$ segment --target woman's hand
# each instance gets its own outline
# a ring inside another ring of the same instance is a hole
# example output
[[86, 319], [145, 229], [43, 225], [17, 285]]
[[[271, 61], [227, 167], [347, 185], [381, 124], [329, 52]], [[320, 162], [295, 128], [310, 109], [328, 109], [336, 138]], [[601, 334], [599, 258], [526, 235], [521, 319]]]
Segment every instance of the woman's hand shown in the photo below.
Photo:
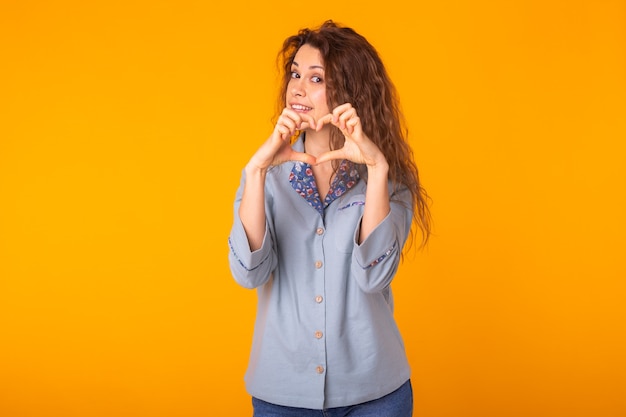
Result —
[[387, 162], [383, 154], [375, 143], [368, 138], [363, 131], [360, 119], [356, 111], [350, 103], [345, 103], [333, 109], [332, 113], [322, 118], [318, 121], [318, 128], [325, 124], [331, 124], [339, 128], [343, 134], [345, 139], [344, 146], [340, 149], [323, 153], [317, 157], [317, 163], [321, 163], [329, 160], [338, 159], [346, 159], [359, 164], [364, 164], [371, 168], [378, 166], [387, 166]]
[[318, 128], [324, 123], [329, 123], [339, 128], [343, 134], [345, 139], [344, 146], [340, 149], [324, 153], [316, 158], [318, 163], [334, 159], [346, 159], [359, 164], [366, 164], [368, 173], [368, 179], [365, 199], [366, 201], [358, 233], [358, 244], [363, 243], [376, 227], [383, 221], [390, 211], [390, 205], [388, 189], [388, 174], [389, 166], [384, 155], [378, 146], [364, 134], [359, 116], [351, 104], [347, 103], [335, 108], [330, 115], [325, 116], [318, 121]]
[[311, 155], [304, 153], [294, 151], [291, 145], [291, 138], [295, 135], [297, 131], [309, 128], [315, 129], [317, 123], [310, 115], [298, 113], [290, 109], [285, 108], [278, 119], [272, 134], [267, 140], [256, 152], [248, 163], [248, 167], [261, 170], [265, 170], [273, 165], [278, 165], [288, 161], [300, 161], [312, 164], [316, 164], [316, 159]]

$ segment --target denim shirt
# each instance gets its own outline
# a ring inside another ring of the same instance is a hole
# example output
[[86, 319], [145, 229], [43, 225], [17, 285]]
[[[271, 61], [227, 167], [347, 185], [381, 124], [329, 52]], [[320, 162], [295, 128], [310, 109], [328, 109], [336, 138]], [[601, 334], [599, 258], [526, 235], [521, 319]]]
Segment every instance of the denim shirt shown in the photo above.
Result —
[[[410, 378], [410, 370], [402, 339], [393, 316], [393, 303], [390, 285], [399, 265], [401, 251], [413, 221], [408, 191], [392, 196], [390, 212], [362, 243], [358, 245], [358, 235], [365, 202], [366, 181], [354, 176], [351, 163], [341, 165], [348, 175], [340, 176], [331, 186], [330, 196], [320, 203], [312, 175], [306, 163], [290, 162], [269, 169], [265, 182], [266, 231], [261, 249], [251, 252], [238, 212], [245, 177], [243, 173], [234, 206], [234, 220], [229, 238], [229, 264], [234, 279], [244, 288], [256, 288], [258, 298], [254, 336], [245, 380], [248, 394], [268, 402], [293, 407], [319, 409], [351, 405], [379, 398], [394, 391]], [[303, 151], [302, 137], [293, 146], [296, 151]]]

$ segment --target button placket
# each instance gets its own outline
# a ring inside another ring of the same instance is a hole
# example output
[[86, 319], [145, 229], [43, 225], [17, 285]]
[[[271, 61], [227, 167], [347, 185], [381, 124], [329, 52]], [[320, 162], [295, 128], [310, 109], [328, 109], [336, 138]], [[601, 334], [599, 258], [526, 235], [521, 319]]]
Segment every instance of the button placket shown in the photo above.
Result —
[[313, 258], [315, 269], [317, 270], [318, 278], [315, 282], [314, 287], [315, 292], [312, 297], [315, 306], [318, 306], [320, 313], [314, 323], [311, 323], [314, 327], [310, 330], [315, 340], [319, 341], [317, 347], [319, 356], [317, 360], [318, 364], [315, 368], [315, 372], [319, 375], [325, 374], [326, 345], [324, 339], [324, 332], [326, 327], [324, 298], [325, 286], [324, 257], [323, 259], [324, 249], [324, 240], [325, 230], [323, 226], [319, 226], [315, 228], [316, 239], [315, 237], [315, 244], [316, 250]]

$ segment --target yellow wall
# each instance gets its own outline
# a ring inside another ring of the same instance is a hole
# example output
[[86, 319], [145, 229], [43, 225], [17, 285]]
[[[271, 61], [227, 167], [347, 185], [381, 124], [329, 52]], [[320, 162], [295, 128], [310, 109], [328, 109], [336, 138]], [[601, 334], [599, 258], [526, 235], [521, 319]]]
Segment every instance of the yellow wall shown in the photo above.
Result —
[[251, 409], [242, 381], [252, 330], [255, 294], [234, 284], [228, 270], [226, 240], [232, 217], [232, 199], [245, 161], [270, 132], [274, 93], [274, 54], [284, 38], [303, 26], [315, 25], [328, 18], [354, 26], [379, 49], [400, 92], [425, 185], [434, 199], [435, 234], [427, 250], [408, 256], [395, 283], [397, 314], [413, 369], [416, 417], [611, 416], [626, 416], [625, 294], [626, 202], [626, 3], [622, 1], [517, 0], [341, 2], [324, 0], [314, 2], [94, 1], [2, 1], [0, 8], [0, 415], [8, 417], [173, 417], [250, 415]]

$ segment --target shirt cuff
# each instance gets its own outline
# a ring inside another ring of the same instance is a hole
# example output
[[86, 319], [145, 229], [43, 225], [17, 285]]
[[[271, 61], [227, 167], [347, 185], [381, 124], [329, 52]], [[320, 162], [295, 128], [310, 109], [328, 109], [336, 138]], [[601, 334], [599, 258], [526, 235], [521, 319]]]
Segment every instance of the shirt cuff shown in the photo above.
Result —
[[[370, 234], [361, 245], [356, 244], [355, 257], [358, 264], [364, 269], [368, 269], [384, 261], [397, 250], [397, 242], [393, 224], [391, 220], [391, 212], [383, 220]], [[358, 236], [358, 230], [355, 234], [355, 243]]]
[[261, 248], [255, 251], [251, 251], [249, 245], [246, 233], [240, 218], [237, 216], [234, 221], [229, 240], [230, 249], [232, 254], [241, 266], [247, 271], [251, 271], [257, 268], [267, 259], [271, 252], [271, 246], [268, 242], [268, 226], [266, 223], [266, 229]]

